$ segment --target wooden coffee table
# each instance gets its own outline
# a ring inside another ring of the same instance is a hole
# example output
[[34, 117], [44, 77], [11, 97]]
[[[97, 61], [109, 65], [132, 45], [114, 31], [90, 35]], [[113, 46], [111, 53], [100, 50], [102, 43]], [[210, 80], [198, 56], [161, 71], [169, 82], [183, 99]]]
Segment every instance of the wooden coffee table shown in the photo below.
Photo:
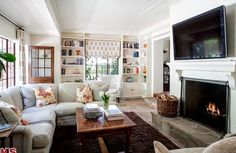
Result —
[[81, 145], [85, 147], [87, 146], [83, 144], [87, 143], [86, 142], [86, 138], [93, 138], [104, 137], [102, 136], [107, 135], [124, 134], [126, 137], [126, 146], [125, 151], [128, 152], [132, 152], [129, 147], [130, 147], [130, 141], [131, 131], [133, 127], [137, 126], [135, 123], [124, 114], [124, 120], [108, 121], [104, 118], [104, 116], [99, 117], [97, 120], [88, 120], [85, 118], [84, 117], [83, 112], [81, 108], [77, 108], [79, 109], [76, 109], [76, 116], [77, 128], [77, 132], [79, 136]]

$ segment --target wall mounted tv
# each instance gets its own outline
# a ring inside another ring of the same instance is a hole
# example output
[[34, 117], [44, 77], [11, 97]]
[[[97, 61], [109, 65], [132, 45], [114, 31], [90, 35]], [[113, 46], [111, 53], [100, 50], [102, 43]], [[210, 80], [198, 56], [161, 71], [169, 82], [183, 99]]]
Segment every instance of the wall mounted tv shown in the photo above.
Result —
[[223, 58], [227, 57], [227, 51], [226, 28], [226, 20], [225, 18], [226, 14], [225, 10], [225, 6], [221, 6], [214, 9], [194, 17], [182, 22], [173, 25], [173, 33], [174, 55], [174, 59], [177, 60], [202, 59]]

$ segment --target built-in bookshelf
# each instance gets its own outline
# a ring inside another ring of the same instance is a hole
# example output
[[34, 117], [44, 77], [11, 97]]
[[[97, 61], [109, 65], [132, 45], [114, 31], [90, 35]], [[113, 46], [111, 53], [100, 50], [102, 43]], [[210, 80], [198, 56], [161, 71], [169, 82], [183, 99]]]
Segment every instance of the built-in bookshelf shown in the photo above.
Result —
[[82, 38], [70, 37], [62, 37], [61, 42], [61, 82], [83, 82], [84, 80], [84, 73], [85, 63], [84, 65], [85, 58], [84, 45], [84, 41]]
[[140, 58], [140, 46], [138, 41], [136, 37], [134, 37], [124, 36], [123, 45], [122, 64], [123, 74], [122, 72], [123, 82], [123, 97], [135, 97], [140, 96], [140, 63], [141, 65]]

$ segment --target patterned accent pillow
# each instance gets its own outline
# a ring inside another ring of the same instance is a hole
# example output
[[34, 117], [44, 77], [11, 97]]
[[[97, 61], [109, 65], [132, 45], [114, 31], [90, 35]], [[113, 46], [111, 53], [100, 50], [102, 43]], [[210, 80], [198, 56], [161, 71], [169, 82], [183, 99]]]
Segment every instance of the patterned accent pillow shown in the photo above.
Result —
[[76, 90], [77, 94], [77, 102], [88, 103], [93, 101], [92, 92], [87, 84], [81, 92], [79, 87], [78, 89], [77, 87], [77, 92]]
[[40, 89], [37, 85], [34, 90], [35, 90], [36, 102], [36, 106], [38, 107], [42, 107], [47, 105], [52, 104], [57, 102], [52, 88], [50, 87], [49, 87], [46, 89]]
[[[14, 112], [16, 117], [15, 118], [17, 119], [14, 119], [18, 121], [17, 122], [22, 124], [23, 125], [29, 124], [28, 123], [26, 120], [22, 119], [22, 114], [20, 110], [15, 106], [5, 102], [0, 101], [0, 107], [4, 107], [10, 109]], [[10, 116], [5, 116], [8, 117]], [[12, 119], [15, 117], [11, 116], [14, 117]]]

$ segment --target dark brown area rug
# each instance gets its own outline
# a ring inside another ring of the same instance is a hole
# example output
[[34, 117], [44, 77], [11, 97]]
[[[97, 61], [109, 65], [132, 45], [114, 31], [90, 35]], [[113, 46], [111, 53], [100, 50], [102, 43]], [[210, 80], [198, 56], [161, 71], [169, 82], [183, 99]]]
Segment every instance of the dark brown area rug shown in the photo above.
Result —
[[[144, 121], [137, 115], [133, 112], [126, 112], [125, 114], [138, 125], [134, 128], [133, 129], [131, 137], [131, 148], [133, 152], [134, 153], [154, 153], [153, 142], [155, 140], [159, 141], [165, 145], [168, 149], [178, 149], [178, 147], [168, 139], [150, 125]], [[91, 139], [87, 140], [86, 146], [86, 152], [81, 152], [80, 150], [79, 139], [76, 133], [76, 127], [74, 126], [72, 127], [57, 127], [54, 136], [52, 147], [50, 152], [53, 153], [63, 153], [67, 152], [74, 153], [101, 153], [100, 150], [99, 143], [98, 145], [97, 139]], [[123, 135], [111, 135], [113, 136], [108, 136], [103, 139], [105, 139], [110, 153], [113, 153], [118, 152], [124, 150], [125, 146], [125, 136]]]

